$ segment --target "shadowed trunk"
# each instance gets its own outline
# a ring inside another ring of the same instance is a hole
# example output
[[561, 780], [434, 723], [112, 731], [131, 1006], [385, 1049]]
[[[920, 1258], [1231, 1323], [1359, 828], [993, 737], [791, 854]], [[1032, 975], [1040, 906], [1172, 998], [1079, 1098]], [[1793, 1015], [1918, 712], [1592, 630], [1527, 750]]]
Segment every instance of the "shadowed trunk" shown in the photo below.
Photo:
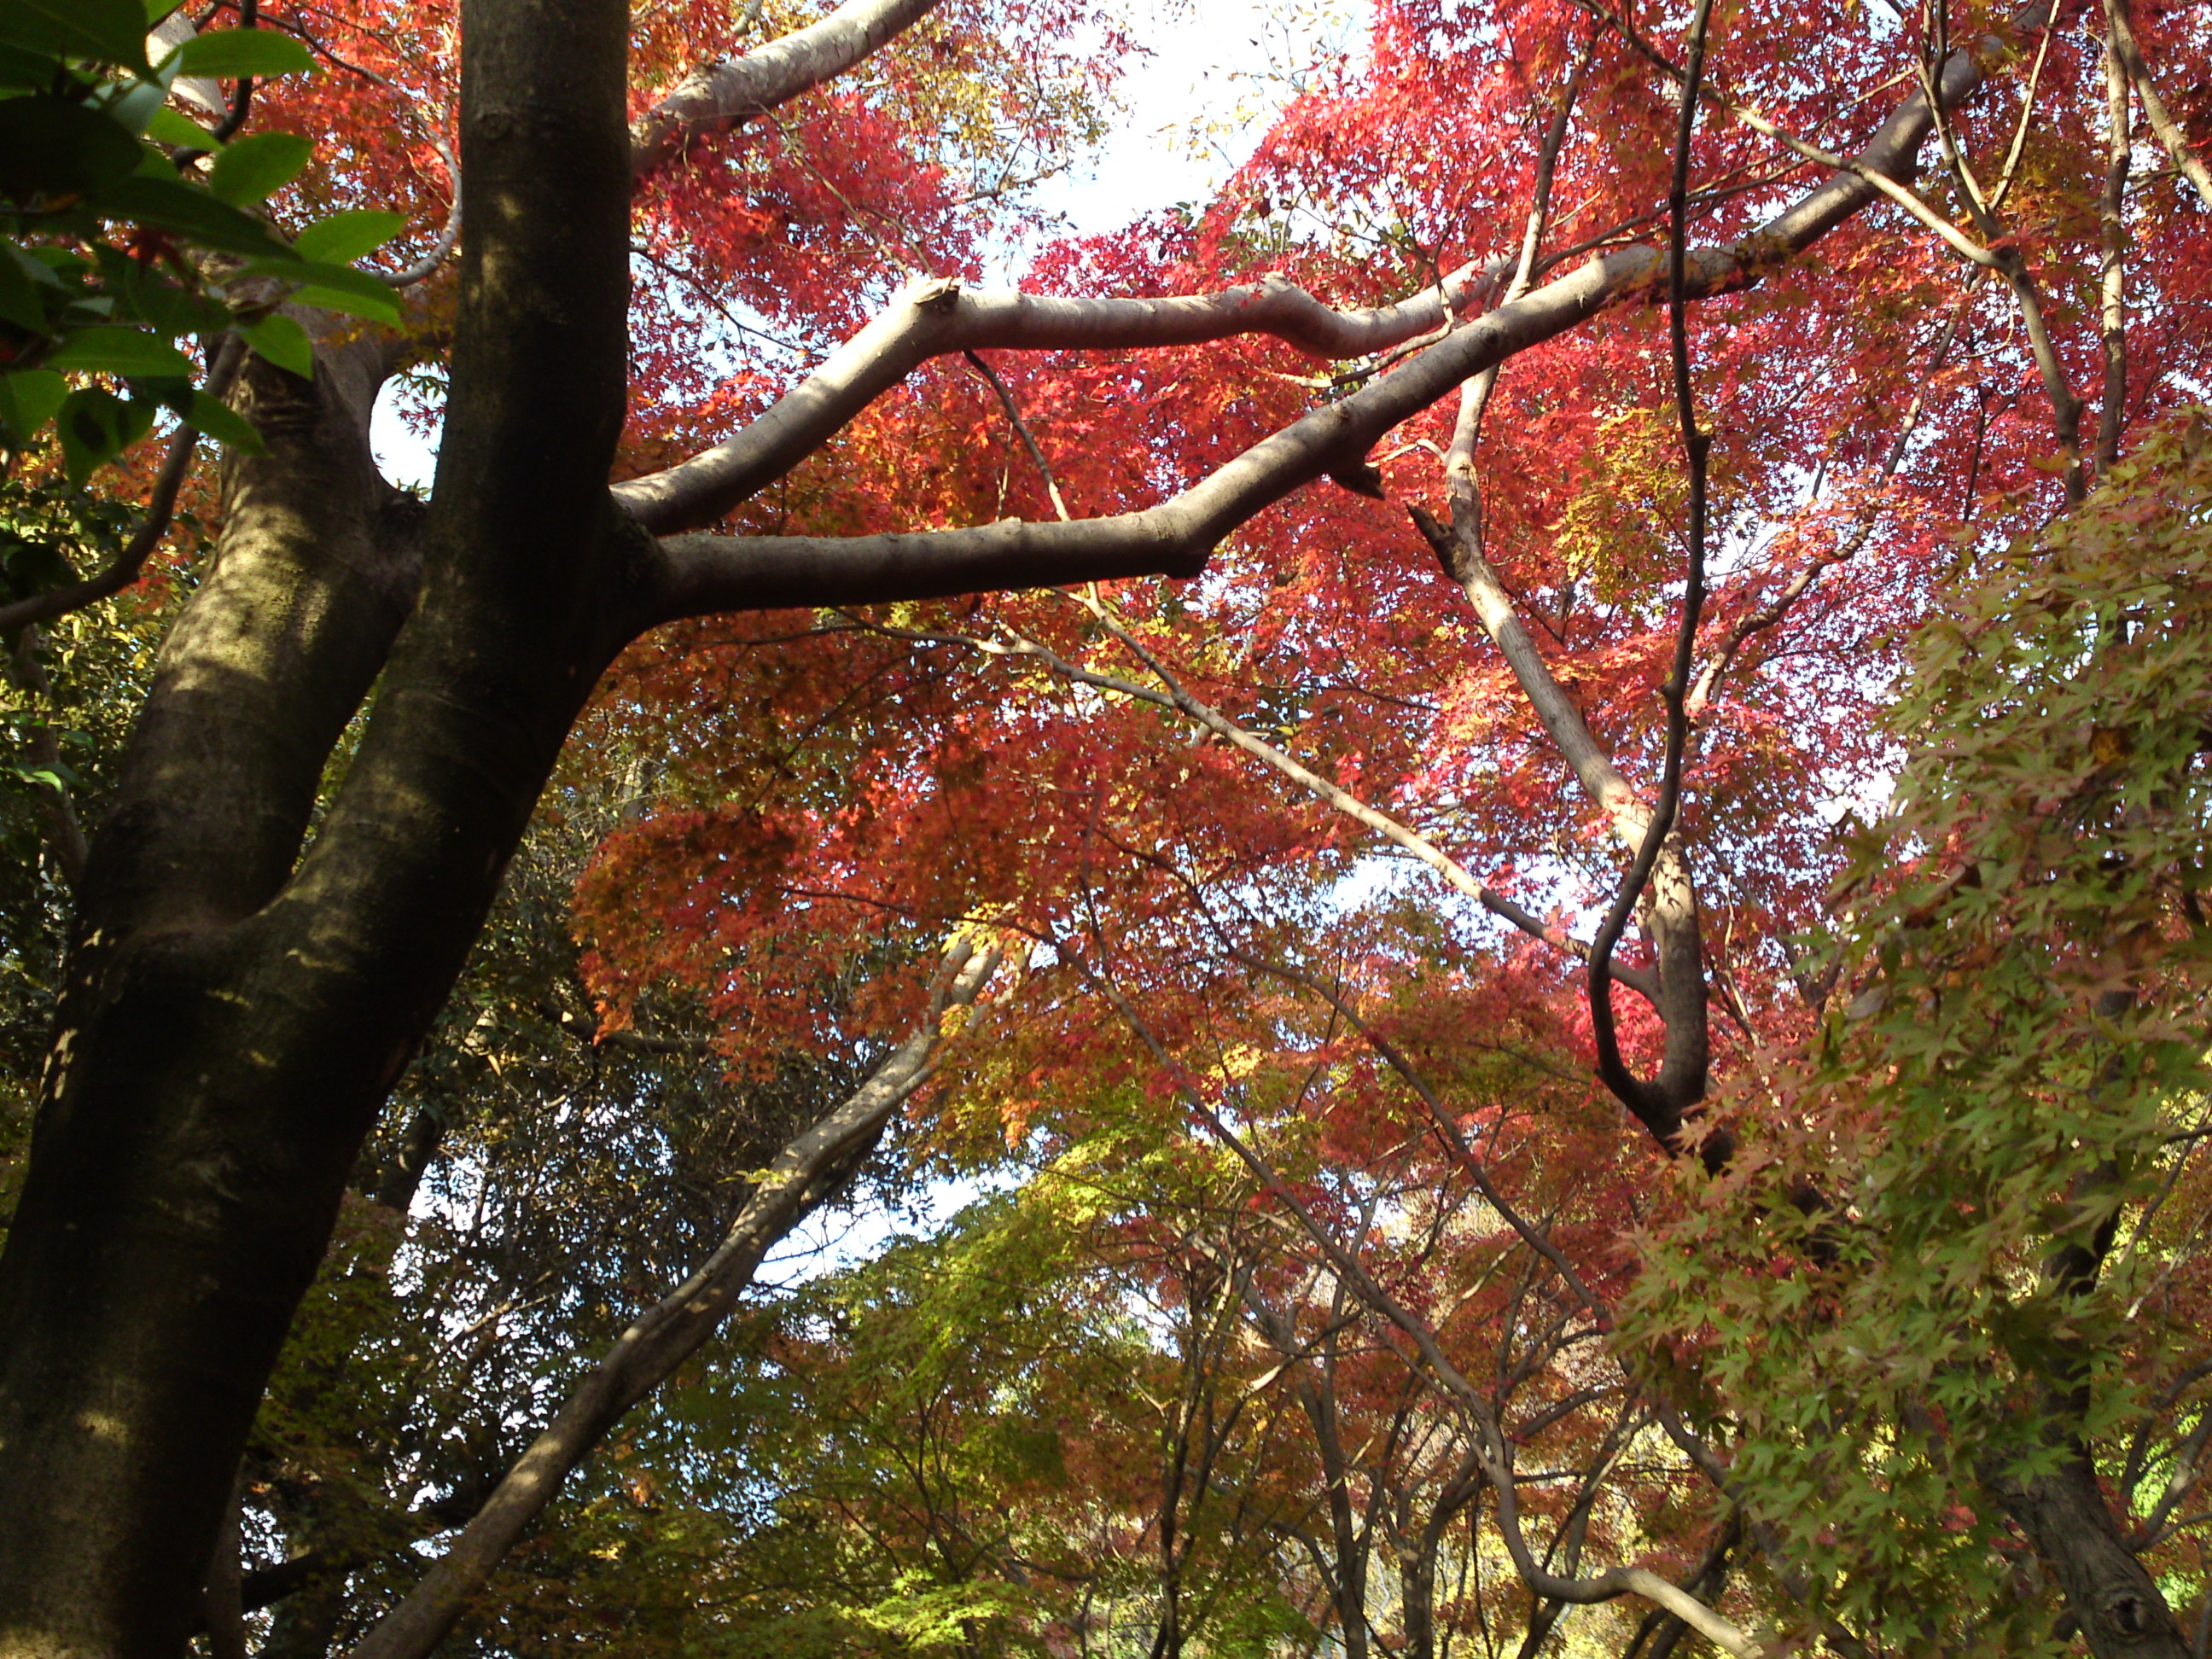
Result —
[[[187, 1638], [242, 1443], [295, 1307], [317, 1266], [362, 1136], [450, 988], [572, 719], [636, 617], [647, 550], [605, 491], [624, 399], [628, 165], [623, 102], [625, 9], [610, 0], [476, 0], [465, 9], [465, 173], [470, 229], [440, 483], [426, 520], [375, 478], [364, 431], [379, 371], [356, 354], [326, 352], [312, 386], [257, 362], [243, 395], [271, 451], [229, 471], [227, 527], [213, 573], [177, 624], [125, 757], [115, 809], [94, 842], [24, 1193], [0, 1269], [0, 1656], [56, 1659], [174, 1655]], [[332, 744], [380, 673], [377, 703], [349, 775], [304, 858], [301, 845]]]
[[2124, 1544], [2089, 1459], [2077, 1447], [2058, 1468], [2026, 1480], [2002, 1476], [1990, 1480], [1992, 1491], [2059, 1579], [2069, 1609], [2094, 1659], [2194, 1659], [2190, 1644], [2167, 1603], [2143, 1565]]

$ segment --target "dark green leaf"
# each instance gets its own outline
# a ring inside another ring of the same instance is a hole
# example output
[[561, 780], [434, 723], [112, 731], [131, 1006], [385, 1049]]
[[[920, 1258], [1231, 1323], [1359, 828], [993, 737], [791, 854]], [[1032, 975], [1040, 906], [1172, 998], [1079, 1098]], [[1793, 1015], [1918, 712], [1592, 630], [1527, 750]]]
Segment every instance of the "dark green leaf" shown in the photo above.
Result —
[[378, 210], [354, 210], [335, 214], [306, 228], [293, 240], [295, 252], [310, 260], [348, 266], [395, 236], [406, 225], [406, 215]]
[[13, 597], [20, 599], [77, 580], [77, 573], [66, 557], [57, 547], [44, 540], [14, 538], [0, 561], [0, 568]]
[[145, 9], [139, 0], [8, 0], [0, 6], [0, 41], [61, 56], [93, 58], [136, 70], [147, 69], [144, 55]]
[[290, 252], [263, 222], [179, 181], [140, 176], [125, 179], [101, 192], [96, 205], [104, 215], [166, 230], [209, 248], [289, 259]]
[[214, 160], [210, 176], [210, 188], [218, 198], [240, 205], [258, 203], [298, 176], [312, 158], [313, 143], [301, 136], [281, 131], [266, 131], [234, 140]]
[[101, 388], [82, 388], [68, 394], [57, 415], [57, 427], [63, 447], [65, 472], [72, 483], [82, 484], [94, 469], [112, 459], [143, 434], [155, 411], [153, 403], [128, 402]]
[[312, 377], [313, 363], [312, 342], [297, 320], [280, 313], [272, 313], [256, 322], [240, 325], [238, 331], [254, 351], [276, 365], [304, 378]]
[[171, 280], [160, 266], [125, 260], [120, 286], [131, 311], [139, 319], [168, 337], [213, 332], [229, 326], [228, 313], [223, 307]]
[[297, 73], [312, 73], [316, 66], [313, 56], [301, 42], [288, 34], [269, 30], [232, 29], [200, 33], [180, 46], [173, 54], [179, 73], [200, 76], [266, 78]]
[[11, 245], [0, 247], [0, 319], [33, 333], [45, 333], [48, 324], [40, 283], [35, 283]]
[[394, 323], [401, 320], [401, 307], [393, 289], [372, 274], [338, 265], [310, 261], [299, 273], [304, 285], [289, 298], [295, 302]]
[[19, 447], [27, 442], [55, 415], [67, 394], [66, 382], [59, 373], [42, 368], [21, 371], [0, 377], [0, 428], [4, 428], [11, 443]]
[[106, 114], [65, 99], [34, 96], [0, 100], [0, 191], [21, 202], [35, 195], [49, 198], [88, 195], [114, 186], [137, 166], [143, 149], [131, 132]]
[[192, 365], [173, 343], [145, 330], [112, 325], [87, 328], [66, 339], [46, 359], [48, 366], [57, 369], [143, 376], [190, 375]]
[[52, 89], [57, 66], [52, 57], [9, 46], [0, 46], [0, 89], [45, 91]]
[[264, 445], [254, 426], [230, 407], [203, 390], [193, 389], [183, 415], [188, 422], [204, 436], [240, 453], [257, 455], [264, 453]]

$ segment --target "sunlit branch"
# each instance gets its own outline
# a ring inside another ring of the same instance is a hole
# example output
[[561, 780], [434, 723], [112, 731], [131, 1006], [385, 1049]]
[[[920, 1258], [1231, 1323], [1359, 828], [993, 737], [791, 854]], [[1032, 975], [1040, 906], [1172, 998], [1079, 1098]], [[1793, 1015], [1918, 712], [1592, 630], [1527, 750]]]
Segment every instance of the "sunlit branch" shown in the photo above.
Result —
[[2192, 149], [2188, 137], [2158, 92], [2133, 33], [2124, 0], [2106, 0], [2106, 9], [2113, 51], [2118, 54], [2150, 125], [2179, 173], [2190, 182], [2206, 207], [2212, 210], [2212, 169]]
[[[2025, 110], [1996, 191], [1985, 193], [1959, 145], [1946, 117], [1954, 98], [1936, 96], [1940, 77], [1923, 62], [1917, 70], [1923, 88], [1920, 102], [1930, 111], [1943, 160], [1966, 204], [1978, 239], [1959, 228], [1893, 173], [1866, 166], [1863, 157], [1839, 157], [1789, 133], [1755, 108], [1714, 91], [1711, 95], [1741, 121], [1807, 160], [1840, 167], [1867, 183], [1933, 233], [1960, 257], [1977, 265], [2000, 272], [2012, 290], [2051, 408], [2069, 501], [2079, 501], [2086, 488], [2079, 456], [2081, 400], [2070, 390], [2046, 320], [2044, 296], [2024, 258], [1995, 216], [2014, 176], [2030, 111]], [[1624, 32], [1650, 58], [1680, 80], [1682, 73], [1624, 24]], [[2048, 47], [2051, 8], [2042, 3], [2031, 7], [2025, 21], [2044, 26], [2043, 50]], [[1943, 46], [1937, 49], [1947, 82], [1960, 55]], [[2040, 49], [2029, 87], [2030, 106], [2044, 59]], [[1972, 53], [1994, 52], [1997, 43], [1985, 39], [1969, 49]]]
[[458, 247], [463, 226], [461, 184], [459, 161], [450, 144], [432, 127], [427, 117], [422, 120], [425, 137], [447, 173], [451, 194], [448, 212], [429, 249], [415, 261], [396, 271], [379, 274], [395, 288], [404, 288], [421, 283], [434, 274]]
[[[1116, 680], [1115, 688], [1175, 709], [1283, 774], [1334, 809], [1376, 830], [1419, 860], [1489, 911], [1533, 937], [1587, 961], [1589, 947], [1489, 887], [1415, 831], [1364, 802], [1188, 693], [1160, 659], [1138, 641], [1094, 589], [1081, 601], [1111, 634], [1142, 661], [1164, 687], [1164, 695]], [[1633, 986], [1656, 1003], [1658, 989], [1656, 975], [1631, 969]], [[1047, 652], [1056, 672], [1079, 672]]]
[[1087, 299], [966, 289], [951, 278], [913, 284], [802, 383], [731, 439], [669, 469], [614, 486], [616, 497], [647, 529], [662, 533], [712, 521], [793, 466], [923, 362], [938, 356], [987, 349], [1103, 350], [1189, 345], [1255, 334], [1272, 335], [1318, 357], [1334, 360], [1362, 356], [1429, 331], [1480, 301], [1506, 268], [1468, 266], [1397, 306], [1340, 313], [1279, 276], [1212, 295], [1156, 299]]
[[1407, 509], [1446, 571], [1467, 595], [1486, 633], [1505, 658], [1520, 688], [1586, 794], [1606, 815], [1617, 839], [1634, 860], [1650, 844], [1659, 862], [1656, 890], [1645, 918], [1658, 957], [1654, 1000], [1668, 1034], [1668, 1064], [1662, 1069], [1661, 1088], [1677, 1105], [1645, 1094], [1625, 1101], [1660, 1140], [1672, 1144], [1683, 1109], [1701, 1094], [1706, 1038], [1705, 988], [1701, 969], [1697, 900], [1687, 862], [1679, 848], [1651, 833], [1655, 813], [1622, 774], [1551, 671], [1492, 567], [1479, 550], [1472, 496], [1463, 493], [1454, 498], [1454, 522], [1447, 526], [1415, 504]]
[[2100, 326], [2103, 374], [2100, 416], [2094, 456], [2100, 477], [2118, 461], [2125, 410], [2127, 375], [2125, 264], [2128, 245], [2124, 206], [2131, 160], [2130, 81], [2118, 46], [2118, 29], [2112, 23], [2117, 0], [2107, 0], [2106, 82], [2107, 161], [2105, 186], [2100, 204]]
[[[2050, 328], [2042, 290], [2019, 246], [1997, 216], [2000, 198], [1984, 192], [1944, 111], [1938, 107], [1934, 123], [1939, 153], [1966, 205], [1976, 231], [1990, 256], [1990, 265], [2002, 276], [2011, 290], [2050, 408], [2069, 503], [2079, 503], [2087, 491], [2081, 457], [2080, 424], [2083, 401], [2073, 392]], [[1948, 52], [1948, 15], [1946, 5], [1935, 6], [1936, 41], [1932, 52], [1938, 57]], [[1924, 57], [1919, 68], [1923, 85], [1932, 84], [1933, 71]], [[2039, 20], [2050, 15], [2051, 7], [2039, 4], [2032, 14]]]
[[[1639, 246], [1607, 253], [1451, 331], [1389, 374], [1263, 440], [1184, 493], [1150, 510], [1061, 525], [1007, 524], [850, 538], [667, 537], [664, 583], [640, 626], [720, 610], [855, 605], [1146, 574], [1194, 575], [1227, 532], [1304, 483], [1331, 474], [1354, 475], [1381, 436], [1478, 374], [1618, 304], [1660, 297], [1666, 261], [1657, 251]], [[1272, 283], [1209, 299], [1076, 300], [1015, 294], [975, 295], [943, 280], [911, 289], [811, 378], [728, 443], [661, 474], [616, 486], [616, 498], [649, 529], [710, 520], [788, 469], [924, 358], [959, 349], [1079, 349], [1176, 344], [1253, 332], [1300, 334], [1318, 320], [1334, 329], [1420, 331], [1419, 320], [1445, 302], [1433, 291], [1382, 311], [1336, 313], [1286, 283]], [[1838, 173], [1745, 239], [1686, 256], [1684, 298], [1704, 298], [1749, 287], [1864, 206], [1875, 192], [1858, 173]], [[1885, 178], [1904, 173], [1930, 125], [1928, 100], [1915, 95], [1896, 112], [1856, 159]], [[1983, 70], [1969, 52], [1951, 58], [1941, 86], [1953, 101], [1981, 82]]]
[[[1746, 126], [1779, 144], [1803, 161], [1854, 173], [1944, 240], [1959, 255], [1974, 264], [1994, 268], [1998, 256], [1966, 234], [1898, 177], [1865, 168], [1860, 158], [1845, 157], [1792, 134], [1754, 106], [1734, 96], [1713, 78], [1700, 76], [1698, 94]], [[1686, 70], [1667, 57], [1625, 16], [1601, 9], [1595, 15], [1618, 27], [1637, 52], [1681, 86], [1687, 79]], [[1929, 88], [1923, 65], [1906, 73], [1923, 82], [1924, 98]], [[1938, 125], [1941, 131], [1942, 105], [1936, 103]], [[2046, 47], [2051, 31], [2046, 24], [2045, 38]], [[1993, 50], [1995, 41], [1984, 44]]]
[[[1552, 198], [1558, 158], [1568, 133], [1573, 112], [1602, 32], [1602, 25], [1583, 45], [1539, 149], [1530, 207], [1516, 263], [1502, 295], [1502, 303], [1517, 300], [1528, 289], [1552, 214]], [[1497, 382], [1499, 367], [1494, 365], [1469, 380], [1462, 390], [1460, 408], [1443, 465], [1456, 519], [1459, 493], [1465, 492], [1474, 504], [1470, 517], [1476, 546], [1481, 547], [1480, 497], [1475, 483], [1472, 457], [1485, 410]]]
[[687, 139], [699, 132], [722, 130], [768, 112], [848, 70], [936, 8], [941, 0], [848, 0], [821, 21], [736, 57], [696, 69], [631, 125], [632, 176], [641, 179], [678, 154]]
[[931, 1077], [951, 1009], [972, 1003], [1000, 961], [996, 951], [976, 952], [963, 941], [949, 951], [921, 1026], [879, 1064], [852, 1097], [787, 1144], [752, 1189], [719, 1247], [685, 1283], [638, 1318], [576, 1388], [424, 1578], [352, 1649], [348, 1659], [423, 1659], [438, 1645], [526, 1528], [552, 1501], [568, 1473], [588, 1455], [620, 1418], [701, 1346], [733, 1309], [765, 1255], [808, 1211], [830, 1195], [878, 1137], [896, 1110]]
[[2021, 177], [2027, 142], [2033, 126], [2042, 77], [2049, 58], [2051, 46], [2057, 33], [2056, 15], [2045, 15], [2041, 27], [2036, 55], [2023, 93], [2021, 109], [1990, 203], [1992, 212], [2000, 207]]

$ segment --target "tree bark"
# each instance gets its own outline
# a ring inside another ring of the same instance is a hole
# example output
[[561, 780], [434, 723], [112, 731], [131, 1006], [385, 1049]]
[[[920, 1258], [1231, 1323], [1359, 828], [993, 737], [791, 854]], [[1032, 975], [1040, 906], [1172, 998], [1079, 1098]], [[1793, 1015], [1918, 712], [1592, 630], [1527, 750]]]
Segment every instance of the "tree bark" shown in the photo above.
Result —
[[2088, 1456], [2077, 1446], [2057, 1469], [2033, 1477], [1984, 1476], [1995, 1496], [2057, 1575], [2069, 1607], [2094, 1659], [2195, 1659], [2189, 1643], [2160, 1591], [2120, 1535]]
[[[10, 1659], [167, 1659], [185, 1643], [240, 1449], [293, 1310], [317, 1266], [362, 1135], [452, 983], [574, 714], [628, 631], [643, 546], [605, 492], [624, 400], [629, 173], [623, 102], [626, 10], [612, 0], [471, 0], [463, 139], [469, 224], [447, 426], [416, 604], [398, 507], [367, 466], [357, 376], [337, 353], [311, 387], [258, 364], [246, 395], [273, 453], [233, 474], [230, 523], [213, 574], [177, 626], [126, 755], [115, 811], [95, 841], [26, 1186], [0, 1273], [0, 1655]], [[299, 853], [329, 750], [380, 667], [384, 685], [351, 769], [305, 858]]]

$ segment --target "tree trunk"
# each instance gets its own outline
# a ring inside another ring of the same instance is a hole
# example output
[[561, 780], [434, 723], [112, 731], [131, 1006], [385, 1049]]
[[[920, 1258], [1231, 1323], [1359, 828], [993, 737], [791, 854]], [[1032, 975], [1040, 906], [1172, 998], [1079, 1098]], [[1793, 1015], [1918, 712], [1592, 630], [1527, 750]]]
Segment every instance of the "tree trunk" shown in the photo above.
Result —
[[[451, 987], [571, 720], [639, 616], [652, 569], [641, 534], [618, 516], [605, 489], [624, 400], [629, 173], [623, 107], [626, 9], [609, 0], [469, 0], [463, 138], [467, 246], [446, 438], [416, 572], [413, 513], [374, 477], [362, 419], [378, 372], [356, 354], [328, 353], [312, 387], [257, 364], [246, 397], [272, 453], [230, 470], [226, 531], [214, 570], [175, 628], [125, 757], [115, 808], [94, 842], [24, 1192], [0, 1269], [0, 1654], [7, 1659], [167, 1659], [185, 1645], [243, 1443], [292, 1314], [321, 1256], [362, 1136]], [[383, 684], [358, 753], [312, 847], [300, 850], [331, 748], [380, 672]]]
[[2028, 1479], [1984, 1476], [2004, 1510], [2031, 1539], [2039, 1554], [2057, 1573], [2069, 1609], [2094, 1659], [2194, 1659], [2191, 1647], [2168, 1604], [2138, 1559], [2126, 1547], [2087, 1456], [2077, 1446], [2056, 1470]]

